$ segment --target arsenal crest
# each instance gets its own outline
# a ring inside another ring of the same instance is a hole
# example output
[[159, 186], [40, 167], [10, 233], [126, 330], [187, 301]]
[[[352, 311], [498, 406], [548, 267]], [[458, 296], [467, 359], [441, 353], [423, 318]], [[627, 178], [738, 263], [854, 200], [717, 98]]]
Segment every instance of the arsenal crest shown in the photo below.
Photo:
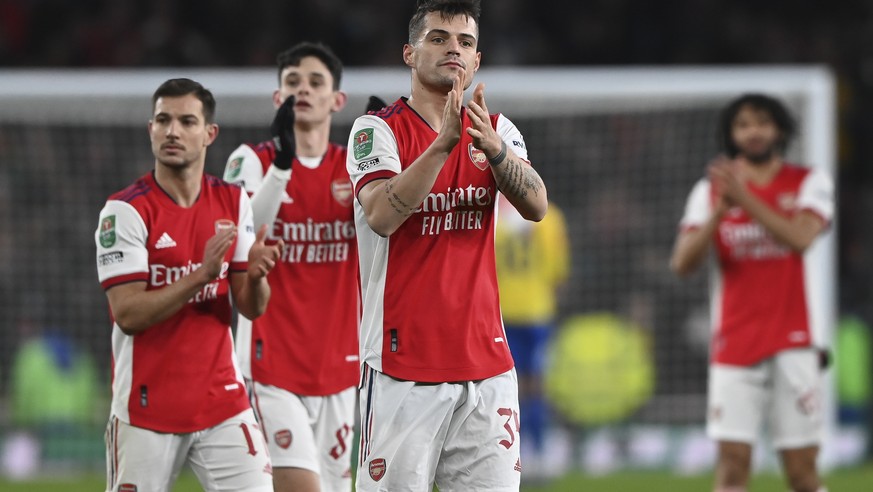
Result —
[[487, 159], [483, 151], [474, 147], [472, 143], [468, 143], [468, 150], [469, 156], [473, 164], [479, 169], [484, 171], [488, 166]]
[[353, 191], [351, 182], [344, 179], [337, 180], [334, 180], [331, 184], [331, 192], [335, 200], [340, 204], [345, 207], [351, 206], [353, 199]]
[[373, 480], [378, 482], [385, 474], [387, 466], [384, 458], [379, 458], [372, 460], [369, 464], [369, 475]]
[[293, 441], [291, 431], [287, 429], [283, 429], [278, 431], [274, 435], [274, 439], [277, 445], [284, 449], [288, 449]]

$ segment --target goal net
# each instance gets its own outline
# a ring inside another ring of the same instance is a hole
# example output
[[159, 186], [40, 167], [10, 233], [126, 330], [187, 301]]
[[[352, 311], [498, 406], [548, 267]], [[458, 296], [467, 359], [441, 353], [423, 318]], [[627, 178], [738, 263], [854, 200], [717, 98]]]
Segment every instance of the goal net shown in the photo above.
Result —
[[[668, 270], [668, 260], [686, 196], [717, 150], [716, 115], [728, 100], [744, 92], [765, 92], [782, 98], [799, 122], [800, 133], [788, 153], [789, 160], [835, 173], [835, 90], [832, 75], [822, 67], [732, 67], [722, 68], [533, 69], [529, 68], [482, 69], [476, 78], [483, 83], [490, 112], [504, 112], [524, 134], [531, 159], [545, 181], [550, 199], [563, 210], [569, 229], [572, 271], [560, 298], [560, 322], [579, 314], [610, 313], [641, 328], [646, 334], [653, 363], [651, 396], [621, 420], [626, 424], [701, 427], [705, 414], [708, 327], [706, 273], [680, 282]], [[0, 317], [0, 395], [4, 395], [0, 427], [41, 426], [39, 418], [27, 420], [15, 380], [24, 343], [42, 333], [49, 333], [48, 353], [65, 365], [68, 354], [85, 354], [95, 368], [91, 403], [84, 424], [99, 427], [105, 419], [110, 358], [109, 320], [106, 299], [96, 280], [93, 237], [98, 214], [107, 196], [154, 167], [147, 132], [151, 93], [167, 78], [184, 76], [196, 79], [216, 94], [220, 135], [207, 154], [207, 171], [221, 176], [226, 157], [241, 142], [266, 140], [274, 109], [270, 97], [278, 79], [273, 69], [217, 70], [169, 69], [165, 70], [7, 71], [0, 73], [0, 217]], [[390, 102], [409, 91], [409, 72], [404, 69], [352, 69], [346, 69], [341, 87], [350, 95], [347, 107], [335, 116], [332, 140], [345, 143], [353, 118], [363, 113], [368, 95], [375, 94]], [[827, 341], [836, 318], [835, 239], [833, 228], [808, 252], [810, 298], [814, 326], [819, 338]], [[77, 450], [72, 437], [54, 446]], [[99, 453], [100, 442], [75, 441]], [[59, 405], [55, 421], [64, 419], [65, 405]], [[77, 353], [57, 340], [69, 340]], [[44, 384], [32, 376], [32, 386]]]

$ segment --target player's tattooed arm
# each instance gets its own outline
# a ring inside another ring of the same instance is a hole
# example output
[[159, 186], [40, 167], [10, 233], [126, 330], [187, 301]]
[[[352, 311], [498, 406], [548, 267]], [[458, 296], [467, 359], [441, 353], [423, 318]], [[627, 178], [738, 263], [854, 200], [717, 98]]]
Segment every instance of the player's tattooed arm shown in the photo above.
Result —
[[499, 188], [502, 193], [508, 197], [513, 196], [521, 198], [526, 198], [530, 192], [537, 197], [545, 188], [541, 179], [534, 169], [526, 165], [513, 156], [508, 156], [504, 161], [495, 171], [495, 176]]
[[384, 186], [384, 188], [387, 200], [393, 210], [400, 215], [407, 217], [414, 213], [415, 207], [411, 207], [400, 198], [395, 191], [394, 188], [396, 176], [387, 180]]
[[491, 165], [491, 169], [494, 175], [498, 188], [515, 207], [523, 217], [529, 220], [540, 221], [545, 214], [548, 206], [546, 189], [544, 183], [535, 169], [510, 152], [500, 163]]

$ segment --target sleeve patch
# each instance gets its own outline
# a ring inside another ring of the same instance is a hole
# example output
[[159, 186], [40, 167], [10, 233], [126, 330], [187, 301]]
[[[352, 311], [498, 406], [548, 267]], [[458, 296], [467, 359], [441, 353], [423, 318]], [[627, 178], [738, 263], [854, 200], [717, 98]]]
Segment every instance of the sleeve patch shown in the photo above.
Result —
[[357, 132], [354, 137], [353, 152], [355, 160], [359, 160], [365, 157], [371, 153], [373, 149], [373, 144], [374, 128], [365, 128]]
[[358, 171], [365, 171], [379, 164], [379, 158], [377, 157], [369, 160], [357, 163], [357, 167]]
[[242, 163], [245, 158], [241, 156], [231, 160], [226, 166], [224, 178], [226, 181], [230, 181], [234, 180], [239, 177], [242, 169]]
[[117, 237], [116, 234], [116, 215], [114, 214], [101, 219], [99, 239], [101, 246], [105, 248], [109, 248], [115, 245]]

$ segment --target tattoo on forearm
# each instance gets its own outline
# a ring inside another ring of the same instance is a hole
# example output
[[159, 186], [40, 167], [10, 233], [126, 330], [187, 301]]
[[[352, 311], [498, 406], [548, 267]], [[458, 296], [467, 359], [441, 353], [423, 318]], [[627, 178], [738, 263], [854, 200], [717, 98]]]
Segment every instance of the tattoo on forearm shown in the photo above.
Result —
[[512, 158], [508, 158], [501, 167], [503, 168], [497, 177], [499, 189], [505, 194], [525, 198], [529, 191], [538, 196], [540, 190], [544, 185], [533, 169], [529, 168], [519, 161]]
[[401, 215], [408, 216], [413, 213], [414, 209], [405, 203], [397, 194], [393, 192], [394, 182], [394, 177], [386, 181], [385, 190], [388, 202], [395, 211], [396, 212]]

